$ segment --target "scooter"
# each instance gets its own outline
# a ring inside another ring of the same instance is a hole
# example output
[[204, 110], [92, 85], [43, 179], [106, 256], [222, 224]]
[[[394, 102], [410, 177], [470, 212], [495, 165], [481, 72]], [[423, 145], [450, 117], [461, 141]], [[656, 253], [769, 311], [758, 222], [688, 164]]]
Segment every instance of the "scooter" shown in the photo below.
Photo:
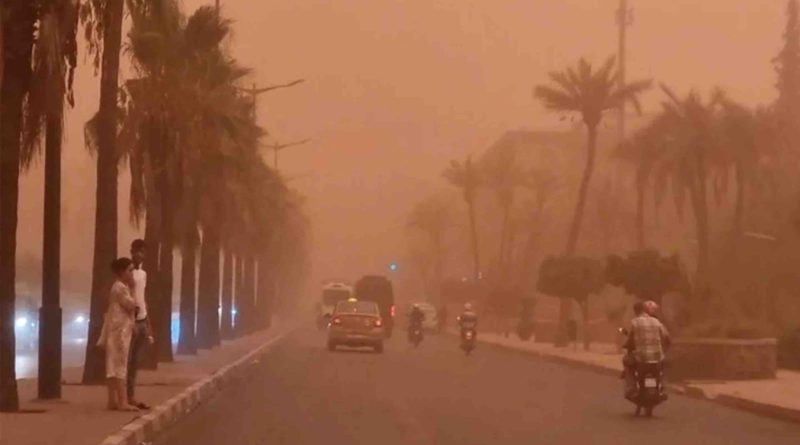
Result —
[[[652, 417], [654, 408], [666, 400], [667, 396], [664, 385], [663, 372], [663, 362], [646, 362], [637, 364], [628, 368], [625, 372], [633, 372], [636, 385], [636, 389], [630, 393], [625, 395], [626, 399], [635, 404], [636, 408], [635, 415], [638, 416], [643, 414], [647, 417]], [[620, 329], [619, 332], [627, 336], [628, 332], [624, 329]]]
[[665, 401], [667, 397], [663, 385], [663, 371], [661, 362], [653, 362], [651, 363], [639, 363], [634, 368], [636, 384], [637, 384], [637, 394], [630, 394], [629, 400], [636, 405], [635, 415], [639, 415], [643, 414], [647, 417], [652, 417], [654, 408], [661, 403]]
[[475, 348], [476, 344], [476, 333], [474, 329], [470, 328], [466, 328], [462, 330], [461, 341], [461, 348], [468, 357]]
[[324, 330], [329, 326], [331, 318], [331, 314], [325, 314], [322, 315], [317, 318], [317, 326], [318, 330]]
[[408, 336], [409, 334], [409, 341], [413, 344], [416, 349], [422, 341], [424, 336], [423, 331], [421, 326], [417, 324], [413, 324], [415, 325], [410, 326]]

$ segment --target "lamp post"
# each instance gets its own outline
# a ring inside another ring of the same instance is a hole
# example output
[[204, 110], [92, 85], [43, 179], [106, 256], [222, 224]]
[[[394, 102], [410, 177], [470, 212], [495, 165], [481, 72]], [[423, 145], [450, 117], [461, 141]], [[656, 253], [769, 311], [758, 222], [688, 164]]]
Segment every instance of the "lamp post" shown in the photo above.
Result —
[[287, 148], [295, 146], [302, 145], [310, 141], [310, 139], [306, 139], [302, 140], [289, 143], [281, 144], [277, 143], [264, 146], [269, 149], [273, 150], [274, 156], [274, 167], [277, 172], [278, 168], [278, 158], [279, 152]]
[[[616, 13], [616, 19], [619, 30], [618, 39], [618, 84], [620, 88], [625, 87], [626, 75], [626, 52], [627, 28], [633, 24], [633, 9], [628, 7], [628, 0], [620, 0], [620, 6]], [[625, 101], [620, 104], [618, 112], [619, 120], [618, 124], [619, 138], [619, 142], [622, 143], [625, 137]]]

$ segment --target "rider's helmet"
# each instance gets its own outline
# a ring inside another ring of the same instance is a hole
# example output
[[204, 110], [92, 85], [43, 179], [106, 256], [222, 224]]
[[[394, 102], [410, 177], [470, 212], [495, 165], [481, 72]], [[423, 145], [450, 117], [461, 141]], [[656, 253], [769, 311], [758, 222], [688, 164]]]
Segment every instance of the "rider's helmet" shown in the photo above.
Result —
[[659, 308], [658, 304], [654, 301], [650, 300], [644, 302], [644, 310], [648, 315], [653, 316], [656, 314]]

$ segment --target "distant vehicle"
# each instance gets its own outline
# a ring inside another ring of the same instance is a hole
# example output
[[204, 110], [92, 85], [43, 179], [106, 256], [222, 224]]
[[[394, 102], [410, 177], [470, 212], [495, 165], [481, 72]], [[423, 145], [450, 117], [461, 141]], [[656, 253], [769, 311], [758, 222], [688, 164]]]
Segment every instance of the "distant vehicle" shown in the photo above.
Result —
[[383, 353], [384, 331], [384, 326], [379, 307], [376, 303], [369, 301], [359, 301], [352, 298], [351, 299], [337, 303], [333, 313], [330, 325], [328, 329], [328, 347], [329, 351], [335, 351], [338, 346], [359, 347], [371, 347], [378, 353]]
[[468, 357], [475, 348], [475, 340], [476, 333], [474, 329], [470, 328], [465, 328], [462, 333], [461, 344], [461, 348]]
[[337, 304], [342, 301], [346, 301], [354, 296], [352, 287], [344, 283], [334, 282], [323, 285], [321, 299], [318, 306], [319, 310], [317, 316], [317, 325], [320, 330], [325, 329], [329, 324], [334, 310]]
[[423, 330], [427, 332], [439, 332], [438, 317], [438, 311], [432, 304], [425, 302], [420, 303], [416, 303], [416, 304], [424, 314], [425, 318], [422, 325]]
[[368, 275], [361, 278], [355, 285], [355, 297], [360, 301], [370, 301], [374, 302], [378, 305], [384, 325], [384, 331], [387, 338], [391, 337], [394, 325], [394, 319], [396, 312], [392, 282], [383, 276]]
[[409, 341], [414, 347], [418, 347], [424, 338], [423, 329], [418, 325], [413, 325], [409, 326], [408, 337]]

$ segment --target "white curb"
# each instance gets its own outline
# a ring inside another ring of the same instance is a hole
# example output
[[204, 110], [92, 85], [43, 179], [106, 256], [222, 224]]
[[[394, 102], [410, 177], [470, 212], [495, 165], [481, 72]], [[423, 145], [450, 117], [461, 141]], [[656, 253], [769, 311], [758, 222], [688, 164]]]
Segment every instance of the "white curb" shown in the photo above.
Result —
[[116, 433], [103, 440], [99, 445], [140, 445], [152, 439], [159, 433], [175, 423], [183, 417], [191, 412], [198, 406], [220, 392], [242, 372], [248, 369], [248, 364], [256, 357], [265, 353], [279, 341], [292, 332], [295, 328], [289, 328], [247, 354], [235, 362], [225, 366], [210, 376], [193, 384], [184, 390], [123, 427]]

